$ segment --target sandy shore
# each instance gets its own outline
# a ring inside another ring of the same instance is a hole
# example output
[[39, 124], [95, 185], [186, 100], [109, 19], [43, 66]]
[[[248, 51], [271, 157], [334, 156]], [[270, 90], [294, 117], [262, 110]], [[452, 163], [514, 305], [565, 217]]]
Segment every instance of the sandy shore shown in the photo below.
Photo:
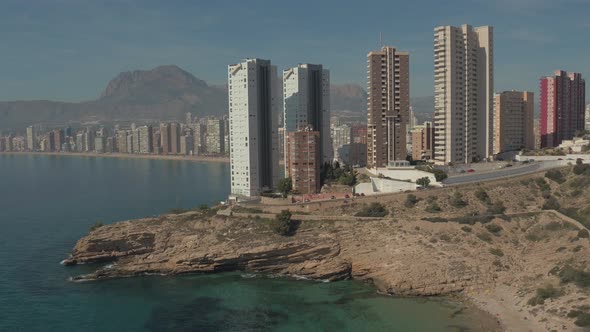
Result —
[[110, 153], [98, 154], [100, 153], [82, 153], [60, 152], [0, 152], [0, 155], [40, 155], [63, 156], [93, 157], [108, 158], [133, 159], [145, 159], [168, 160], [176, 160], [198, 162], [212, 162], [229, 163], [229, 157], [201, 156], [168, 155], [138, 154]]

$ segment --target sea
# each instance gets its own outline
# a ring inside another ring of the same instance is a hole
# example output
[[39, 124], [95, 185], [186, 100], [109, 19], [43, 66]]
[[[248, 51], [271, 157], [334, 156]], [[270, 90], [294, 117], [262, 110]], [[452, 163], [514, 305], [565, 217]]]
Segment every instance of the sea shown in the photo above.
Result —
[[0, 154], [0, 331], [482, 331], [481, 317], [459, 300], [441, 298], [398, 298], [378, 294], [370, 284], [357, 281], [325, 282], [293, 280], [240, 272], [211, 275], [155, 276], [76, 283], [68, 280], [73, 276], [90, 272], [98, 266], [92, 265], [68, 267], [59, 264], [66, 258], [78, 239], [86, 234], [95, 222], [111, 223], [128, 219], [159, 215], [175, 208], [189, 208], [205, 204], [216, 204], [227, 197], [229, 189], [229, 164], [186, 161], [16, 154], [10, 155]]

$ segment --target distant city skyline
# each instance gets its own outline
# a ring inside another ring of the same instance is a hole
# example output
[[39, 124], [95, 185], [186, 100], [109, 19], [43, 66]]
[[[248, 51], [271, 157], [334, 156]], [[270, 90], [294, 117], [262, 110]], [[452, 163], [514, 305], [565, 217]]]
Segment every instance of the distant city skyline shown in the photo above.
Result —
[[[0, 65], [0, 101], [41, 99], [79, 101], [97, 98], [112, 76], [122, 71], [146, 69], [165, 64], [176, 64], [211, 84], [225, 84], [225, 66], [247, 57], [271, 59], [280, 71], [301, 63], [321, 63], [330, 68], [332, 84], [354, 83], [366, 88], [366, 53], [380, 47], [379, 33], [384, 45], [392, 45], [412, 53], [410, 85], [413, 97], [433, 95], [434, 85], [432, 58], [433, 27], [441, 25], [458, 25], [468, 22], [474, 26], [491, 25], [495, 27], [495, 92], [515, 89], [539, 92], [539, 78], [559, 69], [589, 74], [590, 60], [587, 56], [590, 46], [580, 43], [590, 30], [586, 15], [590, 8], [590, 3], [582, 0], [471, 0], [459, 0], [450, 5], [434, 1], [386, 2], [341, 4], [337, 2], [323, 2], [271, 3], [253, 0], [247, 8], [236, 2], [195, 3], [184, 1], [159, 2], [134, 0], [97, 2], [65, 0], [48, 2], [7, 0], [0, 16], [3, 56]], [[315, 9], [306, 13], [304, 25], [296, 12], [308, 4]], [[237, 38], [234, 32], [245, 30], [265, 33], [243, 33]], [[381, 9], [369, 15], [362, 15], [374, 6]]]

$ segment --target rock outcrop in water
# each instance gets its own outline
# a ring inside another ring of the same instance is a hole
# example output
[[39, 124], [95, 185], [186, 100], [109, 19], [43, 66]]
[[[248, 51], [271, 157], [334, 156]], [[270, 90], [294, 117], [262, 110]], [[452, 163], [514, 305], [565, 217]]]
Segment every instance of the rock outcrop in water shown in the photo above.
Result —
[[327, 236], [323, 237], [301, 236], [284, 238], [271, 234], [259, 236], [249, 228], [231, 227], [237, 222], [226, 220], [226, 217], [217, 216], [212, 218], [195, 213], [189, 213], [181, 216], [172, 215], [155, 219], [145, 219], [120, 223], [101, 227], [79, 241], [70, 257], [64, 261], [64, 265], [101, 262], [117, 262], [107, 268], [99, 269], [93, 274], [74, 277], [73, 280], [88, 280], [102, 278], [126, 277], [144, 274], [164, 274], [207, 273], [239, 270], [330, 281], [346, 279], [351, 277], [351, 264], [340, 257], [340, 245], [335, 238]]
[[[78, 241], [66, 265], [98, 262], [111, 263], [88, 275], [78, 276], [73, 280], [127, 277], [148, 274], [162, 274], [209, 273], [238, 270], [321, 280], [337, 280], [349, 278], [371, 281], [381, 292], [396, 295], [423, 296], [461, 294], [502, 320], [512, 330], [577, 330], [570, 312], [584, 314], [590, 303], [586, 286], [563, 279], [556, 273], [566, 266], [572, 266], [580, 278], [585, 278], [590, 254], [590, 243], [584, 225], [556, 212], [540, 211], [544, 201], [541, 195], [537, 195], [533, 174], [520, 181], [502, 180], [485, 185], [468, 185], [459, 187], [466, 205], [454, 206], [452, 193], [447, 190], [416, 192], [418, 202], [410, 207], [404, 205], [406, 194], [293, 206], [294, 218], [302, 221], [294, 236], [282, 237], [272, 231], [267, 220], [272, 214], [235, 214], [231, 216], [214, 215], [211, 210], [122, 222], [101, 227]], [[382, 218], [357, 218], [352, 216], [365, 204], [376, 201], [394, 209], [393, 215]], [[546, 285], [552, 285], [559, 290], [553, 297], [536, 306], [528, 303]], [[569, 188], [551, 182], [552, 190], [564, 206], [570, 199]], [[501, 201], [507, 213], [494, 216], [478, 214], [491, 208], [489, 202]], [[425, 211], [436, 200], [442, 211], [435, 214]], [[277, 213], [282, 207], [260, 206], [268, 213]], [[482, 190], [487, 190], [488, 200], [483, 200], [475, 194]], [[587, 202], [580, 198], [576, 205], [584, 206]], [[522, 197], [528, 197], [526, 207]], [[297, 216], [297, 210], [306, 212]]]

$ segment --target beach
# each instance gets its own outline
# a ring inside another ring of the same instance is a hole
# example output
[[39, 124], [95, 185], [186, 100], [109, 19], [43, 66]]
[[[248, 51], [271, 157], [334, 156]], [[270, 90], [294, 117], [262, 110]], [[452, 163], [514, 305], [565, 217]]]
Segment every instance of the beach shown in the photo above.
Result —
[[0, 154], [9, 155], [35, 155], [58, 156], [67, 156], [90, 157], [110, 158], [129, 159], [144, 159], [167, 160], [175, 160], [199, 162], [210, 162], [229, 163], [229, 157], [221, 156], [207, 156], [169, 155], [143, 154], [110, 153], [90, 153], [86, 152], [82, 153], [72, 152], [30, 152], [0, 152]]

